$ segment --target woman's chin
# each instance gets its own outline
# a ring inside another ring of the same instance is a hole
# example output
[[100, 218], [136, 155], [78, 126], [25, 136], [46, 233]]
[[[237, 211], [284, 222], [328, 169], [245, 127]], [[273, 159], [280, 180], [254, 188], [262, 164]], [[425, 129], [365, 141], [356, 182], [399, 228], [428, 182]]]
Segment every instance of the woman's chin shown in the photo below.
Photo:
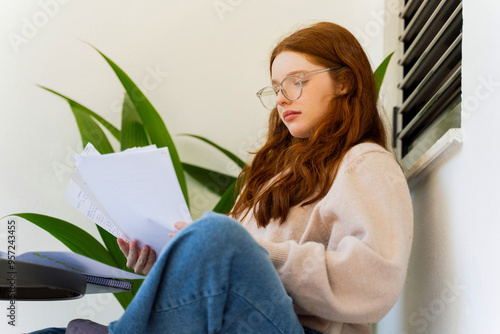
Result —
[[304, 130], [306, 129], [301, 129], [291, 126], [287, 128], [293, 137], [302, 139], [307, 138], [310, 136], [310, 131]]

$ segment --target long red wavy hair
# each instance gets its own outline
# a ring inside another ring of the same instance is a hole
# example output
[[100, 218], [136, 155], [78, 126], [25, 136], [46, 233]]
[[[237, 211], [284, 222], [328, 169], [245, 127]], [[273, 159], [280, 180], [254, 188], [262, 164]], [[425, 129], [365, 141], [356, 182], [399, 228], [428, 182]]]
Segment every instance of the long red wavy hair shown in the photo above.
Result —
[[324, 197], [332, 185], [340, 162], [349, 149], [362, 142], [373, 142], [387, 148], [386, 135], [383, 122], [378, 112], [375, 83], [371, 67], [366, 55], [358, 41], [348, 30], [334, 23], [320, 22], [294, 32], [277, 44], [270, 57], [270, 70], [277, 55], [285, 51], [297, 52], [314, 64], [336, 69], [328, 72], [333, 80], [343, 85], [346, 90], [344, 94], [332, 98], [330, 113], [321, 121], [319, 126], [309, 138], [301, 139], [293, 137], [282, 122], [276, 109], [271, 112], [266, 143], [257, 151], [251, 164], [241, 172], [238, 181], [242, 190], [230, 214], [236, 217], [246, 216], [251, 208], [258, 225], [265, 228], [272, 218], [284, 223], [291, 206], [310, 204]]

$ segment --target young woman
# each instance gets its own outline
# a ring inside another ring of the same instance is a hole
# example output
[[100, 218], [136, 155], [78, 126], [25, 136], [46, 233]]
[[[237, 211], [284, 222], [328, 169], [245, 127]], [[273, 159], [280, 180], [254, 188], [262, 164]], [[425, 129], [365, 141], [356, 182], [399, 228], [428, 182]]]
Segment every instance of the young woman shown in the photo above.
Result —
[[[379, 321], [394, 305], [403, 287], [412, 240], [412, 209], [408, 188], [400, 167], [386, 147], [386, 134], [377, 109], [375, 85], [369, 61], [357, 40], [345, 29], [333, 23], [321, 22], [295, 32], [278, 43], [270, 58], [271, 85], [256, 93], [264, 106], [271, 110], [267, 141], [240, 176], [243, 187], [230, 216], [208, 213], [189, 226], [181, 222], [171, 244], [158, 257], [146, 246], [139, 252], [135, 243], [127, 244], [119, 239], [119, 245], [128, 259], [128, 266], [148, 275], [136, 297], [121, 318], [108, 327], [112, 333], [371, 333], [370, 323]], [[76, 328], [82, 324], [77, 321], [68, 327]]]

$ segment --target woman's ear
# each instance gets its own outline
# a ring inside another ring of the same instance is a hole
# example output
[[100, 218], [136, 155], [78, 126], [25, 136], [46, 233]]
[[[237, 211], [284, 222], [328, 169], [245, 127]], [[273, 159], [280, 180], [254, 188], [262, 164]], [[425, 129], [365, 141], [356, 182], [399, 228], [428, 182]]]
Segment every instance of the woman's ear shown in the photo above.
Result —
[[335, 86], [334, 88], [337, 95], [337, 96], [341, 96], [347, 94], [355, 85], [354, 78], [351, 72], [349, 71], [345, 71], [345, 72], [341, 74], [337, 81], [333, 81]]
[[334, 86], [335, 95], [338, 96], [345, 95], [348, 91], [347, 85], [345, 82], [339, 83], [341, 82], [336, 82]]

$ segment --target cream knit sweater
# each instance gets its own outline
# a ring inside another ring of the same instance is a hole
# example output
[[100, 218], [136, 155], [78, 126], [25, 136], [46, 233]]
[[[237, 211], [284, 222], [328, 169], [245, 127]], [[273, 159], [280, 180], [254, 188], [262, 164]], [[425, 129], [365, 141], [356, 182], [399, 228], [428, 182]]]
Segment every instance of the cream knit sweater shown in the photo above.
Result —
[[413, 219], [411, 200], [406, 181], [399, 166], [391, 154], [380, 146], [372, 143], [364, 143], [351, 148], [343, 159], [334, 183], [325, 197], [305, 207], [296, 206], [291, 209], [285, 222], [281, 225], [272, 220], [266, 228], [258, 228], [252, 214], [247, 215], [242, 222], [244, 226], [268, 252], [287, 292], [293, 300], [300, 322], [305, 326], [324, 333], [340, 332], [344, 334], [372, 332], [369, 323], [377, 322], [391, 309], [401, 292], [405, 279], [412, 241]]

